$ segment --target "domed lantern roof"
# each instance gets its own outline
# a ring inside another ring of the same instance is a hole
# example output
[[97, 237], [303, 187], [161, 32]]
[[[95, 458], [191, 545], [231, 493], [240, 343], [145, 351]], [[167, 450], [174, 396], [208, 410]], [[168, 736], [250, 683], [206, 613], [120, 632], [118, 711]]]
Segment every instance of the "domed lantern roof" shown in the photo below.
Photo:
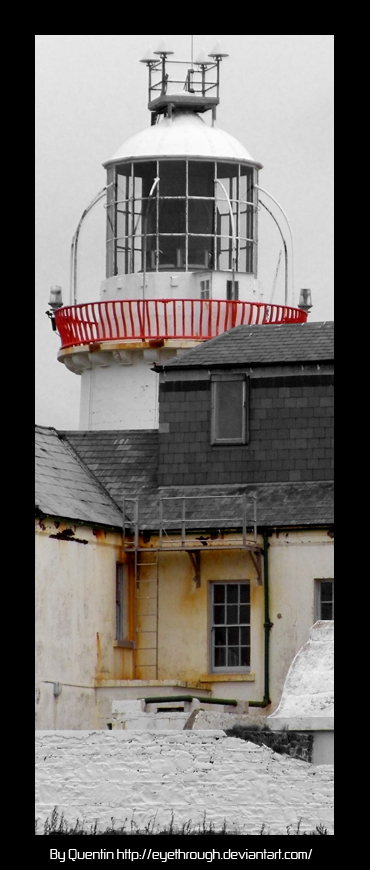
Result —
[[[112, 158], [102, 164], [106, 167], [128, 160], [135, 160], [153, 158], [185, 158], [222, 160], [243, 162], [260, 169], [263, 165], [254, 159], [246, 149], [237, 139], [218, 127], [208, 125], [194, 110], [182, 110], [173, 112], [171, 117], [165, 117], [153, 126], [146, 128], [128, 139], [115, 154]], [[192, 95], [186, 95], [191, 99]]]

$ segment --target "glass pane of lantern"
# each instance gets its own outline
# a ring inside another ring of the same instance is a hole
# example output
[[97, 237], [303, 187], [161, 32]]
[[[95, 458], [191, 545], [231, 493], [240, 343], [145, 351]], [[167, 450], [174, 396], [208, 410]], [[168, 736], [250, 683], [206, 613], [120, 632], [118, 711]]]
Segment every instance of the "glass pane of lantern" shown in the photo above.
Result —
[[185, 270], [185, 236], [171, 236], [159, 235], [159, 269], [168, 269]]
[[160, 197], [167, 196], [181, 196], [185, 197], [186, 193], [186, 161], [178, 161], [159, 161], [159, 193]]
[[214, 197], [214, 188], [215, 166], [213, 162], [201, 161], [189, 161], [188, 166], [188, 196], [201, 196]]

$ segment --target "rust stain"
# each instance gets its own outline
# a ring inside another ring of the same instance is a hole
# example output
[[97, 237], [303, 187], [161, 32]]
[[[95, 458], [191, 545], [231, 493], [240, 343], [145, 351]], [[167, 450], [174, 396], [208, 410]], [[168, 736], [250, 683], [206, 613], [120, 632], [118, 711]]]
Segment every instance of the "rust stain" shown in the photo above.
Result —
[[101, 642], [99, 632], [97, 632], [96, 635], [97, 656], [96, 661], [96, 678], [97, 682], [100, 682], [102, 678], [102, 659]]
[[85, 539], [81, 539], [74, 537], [75, 532], [70, 529], [65, 529], [64, 531], [49, 535], [49, 538], [65, 541], [70, 541], [87, 545], [89, 541]]

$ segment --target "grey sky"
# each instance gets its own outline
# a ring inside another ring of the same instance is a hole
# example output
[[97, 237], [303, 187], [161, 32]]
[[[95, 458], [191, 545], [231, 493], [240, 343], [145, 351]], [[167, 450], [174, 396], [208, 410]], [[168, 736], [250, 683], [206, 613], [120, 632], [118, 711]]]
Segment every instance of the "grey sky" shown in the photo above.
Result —
[[[150, 43], [155, 50], [163, 35], [36, 35], [36, 423], [66, 429], [79, 428], [79, 378], [57, 362], [59, 340], [45, 314], [51, 284], [61, 284], [64, 304], [69, 304], [69, 264], [71, 240], [84, 209], [105, 184], [105, 172], [102, 165], [132, 135], [151, 124], [147, 103], [147, 67], [139, 62]], [[313, 304], [310, 320], [333, 320], [333, 35], [194, 35], [194, 58], [203, 46], [208, 54], [218, 38], [229, 56], [221, 64], [220, 106], [217, 111], [217, 125], [237, 138], [263, 166], [259, 183], [284, 207], [293, 233], [295, 305], [302, 287], [312, 288]], [[78, 302], [99, 298], [100, 283], [105, 276], [105, 211], [102, 199], [88, 215], [80, 235], [78, 286]], [[265, 301], [269, 301], [282, 243], [273, 219], [261, 208], [259, 232], [259, 274]], [[191, 36], [165, 35], [166, 41], [178, 59], [190, 59]], [[273, 301], [283, 301], [284, 270], [282, 258]], [[288, 243], [289, 233], [279, 210], [274, 210]], [[265, 197], [266, 205], [273, 210], [273, 204]]]

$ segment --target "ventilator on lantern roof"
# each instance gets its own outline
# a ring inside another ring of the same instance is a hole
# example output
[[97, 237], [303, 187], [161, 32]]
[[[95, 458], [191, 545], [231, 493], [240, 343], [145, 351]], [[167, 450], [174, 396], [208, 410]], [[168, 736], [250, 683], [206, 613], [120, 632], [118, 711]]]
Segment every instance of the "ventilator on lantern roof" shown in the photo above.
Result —
[[228, 56], [222, 49], [218, 41], [207, 57], [205, 49], [202, 49], [196, 60], [179, 60], [172, 57], [174, 52], [168, 48], [164, 38], [153, 53], [151, 45], [140, 61], [148, 66], [149, 76], [148, 105], [152, 118], [152, 124], [156, 123], [158, 115], [162, 114], [172, 117], [172, 112], [188, 108], [192, 111], [202, 113], [211, 109], [214, 121], [216, 117], [216, 108], [219, 102], [219, 71], [221, 59]]

